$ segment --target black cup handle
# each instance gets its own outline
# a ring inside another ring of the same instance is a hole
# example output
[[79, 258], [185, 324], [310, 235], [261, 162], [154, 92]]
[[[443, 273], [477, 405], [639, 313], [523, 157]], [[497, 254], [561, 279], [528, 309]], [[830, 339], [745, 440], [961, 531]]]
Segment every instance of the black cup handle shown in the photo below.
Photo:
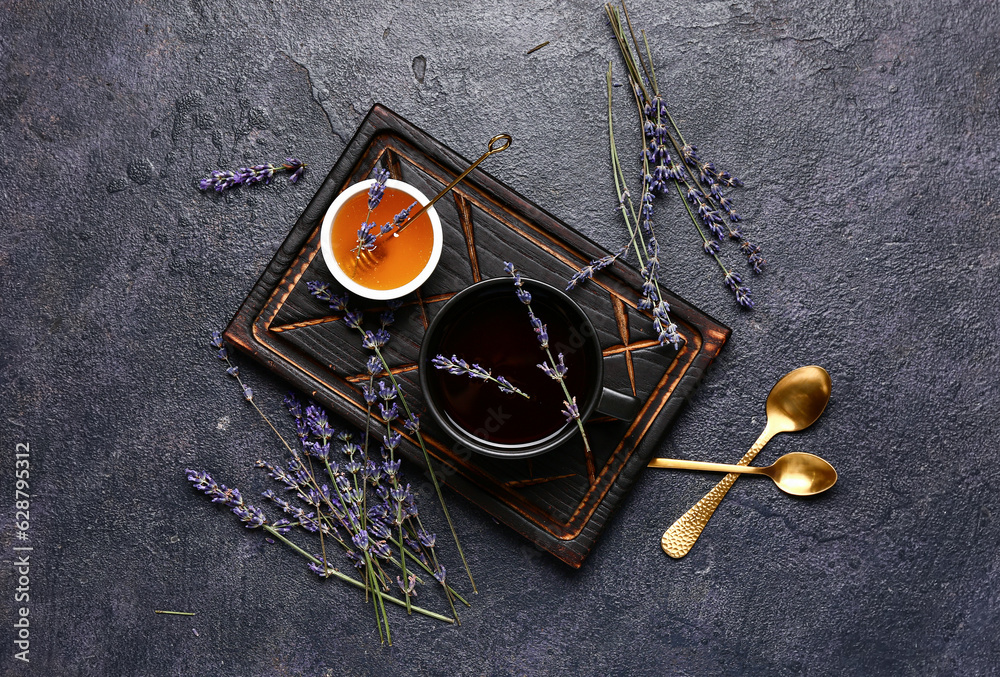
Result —
[[638, 398], [615, 391], [604, 386], [601, 398], [596, 408], [596, 412], [619, 420], [628, 421], [633, 420], [640, 410], [642, 403]]

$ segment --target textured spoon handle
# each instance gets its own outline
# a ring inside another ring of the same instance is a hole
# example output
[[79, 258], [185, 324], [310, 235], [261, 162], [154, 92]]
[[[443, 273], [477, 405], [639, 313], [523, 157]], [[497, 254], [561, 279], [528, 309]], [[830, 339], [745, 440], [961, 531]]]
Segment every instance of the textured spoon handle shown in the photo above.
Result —
[[[693, 546], [716, 509], [739, 475], [734, 472], [725, 476], [709, 493], [670, 526], [664, 533], [661, 539], [661, 548], [671, 557], [680, 558], [686, 555]], [[766, 427], [761, 435], [740, 460], [737, 465], [748, 465], [775, 434]]]

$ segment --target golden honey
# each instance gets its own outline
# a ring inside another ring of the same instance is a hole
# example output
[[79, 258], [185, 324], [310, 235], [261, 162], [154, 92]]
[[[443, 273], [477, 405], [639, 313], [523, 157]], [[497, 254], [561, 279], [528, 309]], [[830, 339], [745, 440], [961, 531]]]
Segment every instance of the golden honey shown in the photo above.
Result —
[[[413, 204], [414, 198], [404, 191], [386, 186], [380, 204], [368, 215], [368, 194], [365, 190], [352, 196], [343, 205], [334, 218], [331, 230], [332, 249], [339, 267], [351, 280], [368, 289], [387, 290], [399, 288], [414, 280], [424, 269], [431, 256], [434, 240], [433, 228], [429, 216], [426, 212], [413, 221], [397, 236], [392, 233], [378, 236], [375, 249], [360, 256], [357, 251], [357, 231], [366, 219], [378, 225], [371, 232], [377, 233], [380, 226], [393, 220], [396, 214]], [[419, 202], [410, 213], [415, 213], [420, 207]]]

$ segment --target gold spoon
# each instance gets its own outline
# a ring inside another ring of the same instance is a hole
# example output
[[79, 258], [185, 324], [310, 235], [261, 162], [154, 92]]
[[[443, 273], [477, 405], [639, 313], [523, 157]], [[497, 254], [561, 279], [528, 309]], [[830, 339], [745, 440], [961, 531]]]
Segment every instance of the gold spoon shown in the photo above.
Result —
[[[829, 400], [831, 391], [831, 380], [827, 371], [820, 366], [805, 366], [794, 370], [782, 377], [772, 388], [766, 402], [767, 423], [764, 430], [753, 445], [737, 464], [746, 467], [775, 434], [803, 430], [815, 422], [824, 410]], [[694, 506], [665, 531], [661, 539], [661, 547], [670, 557], [677, 558], [685, 556], [693, 546], [717, 507], [739, 475], [731, 472]]]
[[837, 482], [837, 474], [832, 465], [822, 458], [809, 453], [793, 452], [780, 457], [774, 464], [764, 467], [755, 467], [663, 458], [657, 458], [649, 463], [649, 467], [662, 468], [713, 471], [742, 474], [764, 475], [772, 479], [781, 490], [796, 496], [811, 496], [822, 492], [832, 487]]

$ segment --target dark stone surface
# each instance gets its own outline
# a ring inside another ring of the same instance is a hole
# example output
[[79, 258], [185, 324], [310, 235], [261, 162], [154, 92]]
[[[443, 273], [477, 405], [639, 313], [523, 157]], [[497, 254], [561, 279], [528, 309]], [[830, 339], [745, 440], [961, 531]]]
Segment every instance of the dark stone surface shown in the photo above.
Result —
[[[666, 285], [733, 327], [733, 338], [663, 445], [662, 454], [734, 462], [763, 428], [763, 399], [777, 377], [800, 364], [821, 363], [834, 377], [833, 401], [821, 421], [807, 432], [777, 438], [760, 456], [765, 463], [792, 449], [822, 453], [842, 478], [832, 492], [812, 500], [793, 500], [762, 481], [740, 480], [691, 554], [676, 562], [658, 550], [659, 535], [717, 479], [696, 473], [647, 472], [581, 571], [573, 573], [454, 495], [451, 504], [481, 589], [459, 628], [394, 613], [395, 647], [380, 648], [370, 612], [353, 589], [312, 578], [295, 555], [249, 532], [186, 486], [182, 469], [194, 465], [253, 494], [268, 486], [250, 464], [260, 454], [280, 456], [275, 442], [211, 358], [205, 336], [225, 324], [372, 103], [379, 100], [470, 157], [494, 132], [510, 131], [516, 142], [488, 171], [610, 248], [623, 242], [607, 160], [603, 70], [616, 53], [597, 2], [262, 3], [193, 0], [186, 3], [0, 2], [0, 233], [0, 423], [3, 562], [14, 559], [13, 453], [18, 442], [31, 449], [31, 663], [14, 661], [14, 567], [0, 567], [0, 675], [618, 674], [739, 675], [991, 675], [999, 663], [998, 411], [997, 214], [988, 179], [998, 155], [998, 6], [994, 3], [687, 2], [634, 2], [633, 17], [648, 30], [663, 87], [688, 139], [748, 183], [736, 196], [772, 265], [754, 284], [756, 311], [736, 308], [674, 200], [658, 208]], [[312, 164], [304, 182], [203, 196], [192, 181], [212, 169], [281, 158], [290, 152]], [[246, 374], [266, 409], [277, 412], [283, 385], [248, 364]], [[628, 106], [620, 101], [621, 140], [635, 140]], [[153, 615], [153, 609], [197, 610], [194, 618]]]

